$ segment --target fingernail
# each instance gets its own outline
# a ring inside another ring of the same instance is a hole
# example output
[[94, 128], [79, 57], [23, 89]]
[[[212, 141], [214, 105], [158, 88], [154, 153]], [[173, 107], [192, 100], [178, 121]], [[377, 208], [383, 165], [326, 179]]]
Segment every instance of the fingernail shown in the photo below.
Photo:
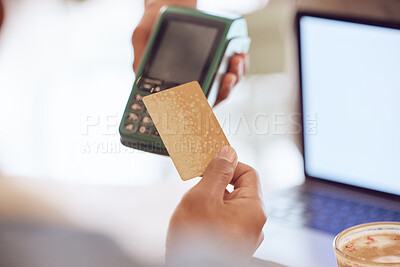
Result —
[[231, 147], [230, 146], [226, 146], [222, 148], [221, 149], [216, 155], [216, 158], [221, 158], [226, 160], [232, 163], [234, 162], [236, 158], [236, 154], [235, 150]]

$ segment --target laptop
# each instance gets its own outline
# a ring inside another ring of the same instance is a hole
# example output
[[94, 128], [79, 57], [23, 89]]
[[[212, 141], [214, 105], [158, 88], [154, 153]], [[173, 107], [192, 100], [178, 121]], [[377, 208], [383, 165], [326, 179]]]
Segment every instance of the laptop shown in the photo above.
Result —
[[387, 22], [350, 18], [307, 12], [298, 12], [296, 19], [298, 45], [302, 122], [303, 126], [302, 139], [305, 176], [305, 183], [266, 198], [265, 203], [269, 219], [265, 228], [265, 240], [257, 252], [256, 256], [291, 266], [336, 266], [332, 243], [334, 236], [346, 228], [363, 223], [378, 221], [400, 221], [400, 23]]

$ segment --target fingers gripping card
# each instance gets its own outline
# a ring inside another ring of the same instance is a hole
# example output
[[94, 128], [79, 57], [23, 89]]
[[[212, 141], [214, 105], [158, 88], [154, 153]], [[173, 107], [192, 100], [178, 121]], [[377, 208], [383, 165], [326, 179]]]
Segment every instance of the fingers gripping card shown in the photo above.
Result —
[[223, 147], [229, 144], [200, 86], [197, 82], [192, 82], [157, 93], [149, 95], [142, 99], [147, 108], [171, 158], [180, 175], [183, 180], [188, 180], [202, 175], [206, 167], [216, 153]]

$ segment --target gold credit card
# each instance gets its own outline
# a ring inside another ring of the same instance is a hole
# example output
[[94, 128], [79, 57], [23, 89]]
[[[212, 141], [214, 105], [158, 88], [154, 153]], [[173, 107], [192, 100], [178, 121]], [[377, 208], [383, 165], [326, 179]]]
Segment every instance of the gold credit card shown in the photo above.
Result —
[[229, 145], [229, 143], [218, 122], [198, 82], [191, 82], [161, 92], [149, 95], [142, 99], [153, 121], [178, 172], [183, 180], [188, 180], [202, 175], [208, 164], [217, 152], [223, 147]]

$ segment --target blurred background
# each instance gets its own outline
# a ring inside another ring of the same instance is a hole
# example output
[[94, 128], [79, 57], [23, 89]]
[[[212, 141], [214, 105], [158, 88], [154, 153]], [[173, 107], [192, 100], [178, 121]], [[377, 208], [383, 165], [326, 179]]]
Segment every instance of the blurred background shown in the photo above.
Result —
[[[132, 68], [133, 56], [131, 35], [143, 12], [143, 0], [5, 0], [5, 18], [0, 35], [0, 221], [15, 220], [72, 226], [104, 234], [110, 237], [131, 256], [156, 265], [164, 260], [164, 245], [169, 216], [185, 191], [194, 185], [198, 179], [183, 183], [169, 158], [126, 148], [120, 144], [118, 126], [135, 77]], [[252, 43], [250, 53], [250, 69], [227, 100], [216, 107], [215, 112], [231, 144], [238, 152], [239, 160], [258, 169], [265, 194], [303, 182], [302, 154], [299, 149], [298, 100], [295, 42], [293, 18], [296, 8], [321, 9], [327, 11], [353, 12], [378, 18], [382, 13], [370, 11], [386, 9], [379, 1], [364, 0], [362, 6], [353, 1], [330, 0], [318, 1], [271, 0], [223, 1], [199, 1], [199, 7], [206, 10], [242, 14], [247, 20]], [[386, 16], [396, 16], [387, 9]]]
[[[87, 1], [57, 0], [25, 1], [5, 1], [6, 16], [0, 40], [1, 106], [0, 170], [6, 175], [23, 177], [56, 179], [70, 182], [89, 183], [143, 185], [177, 177], [169, 159], [162, 157], [126, 148], [119, 143], [118, 125], [134, 80], [134, 74], [131, 67], [133, 58], [131, 35], [143, 11], [143, 1], [120, 0], [116, 1]], [[240, 151], [241, 160], [257, 166], [256, 158], [260, 158], [257, 154], [266, 151], [254, 151], [255, 146], [273, 136], [282, 137], [287, 131], [281, 128], [279, 133], [272, 133], [275, 121], [279, 124], [285, 123], [293, 109], [293, 92], [287, 72], [291, 54], [291, 16], [294, 2], [286, 0], [273, 0], [266, 8], [265, 1], [255, 1], [240, 5], [228, 2], [217, 5], [210, 1], [199, 2], [200, 8], [217, 11], [259, 11], [246, 15], [249, 25], [249, 33], [253, 41], [250, 56], [251, 66], [246, 78], [238, 87], [231, 99], [216, 109], [220, 121], [229, 120], [231, 129], [225, 129], [233, 145]], [[257, 123], [266, 126], [256, 133], [256, 115], [269, 113], [270, 118], [260, 118]], [[254, 107], [257, 92], [261, 94], [262, 100]], [[246, 116], [246, 123], [240, 123], [242, 116]], [[235, 141], [239, 135], [243, 142]]]

